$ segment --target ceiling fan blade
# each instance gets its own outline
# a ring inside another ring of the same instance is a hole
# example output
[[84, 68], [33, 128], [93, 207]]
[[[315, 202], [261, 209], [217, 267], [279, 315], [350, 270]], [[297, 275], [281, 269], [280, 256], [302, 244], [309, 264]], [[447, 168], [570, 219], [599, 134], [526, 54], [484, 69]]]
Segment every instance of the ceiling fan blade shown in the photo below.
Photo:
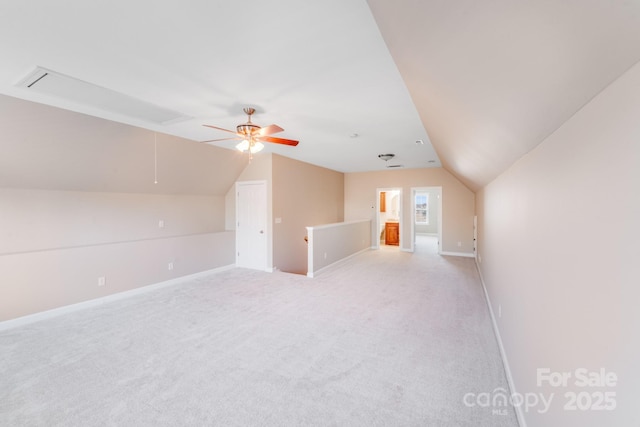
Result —
[[227, 138], [217, 139], [211, 140], [201, 141], [201, 143], [207, 143], [223, 141], [232, 140], [239, 140], [242, 138], [238, 137], [234, 137], [236, 138]]
[[260, 136], [256, 138], [261, 141], [287, 145], [292, 146], [297, 146], [299, 143], [299, 141], [281, 138], [266, 136]]
[[208, 125], [204, 124], [203, 126], [227, 132], [232, 133], [237, 135], [237, 132], [230, 130], [218, 127], [212, 125]]
[[270, 126], [264, 127], [260, 129], [259, 134], [261, 136], [271, 135], [272, 134], [284, 131], [284, 129], [275, 124], [271, 124]]

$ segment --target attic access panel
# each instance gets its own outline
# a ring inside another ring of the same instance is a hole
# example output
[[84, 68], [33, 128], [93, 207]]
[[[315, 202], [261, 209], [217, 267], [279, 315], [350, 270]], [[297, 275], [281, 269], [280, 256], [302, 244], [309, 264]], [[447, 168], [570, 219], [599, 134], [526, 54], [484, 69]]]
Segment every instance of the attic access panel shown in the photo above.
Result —
[[31, 91], [53, 96], [79, 104], [100, 109], [104, 111], [159, 124], [165, 124], [185, 120], [191, 118], [178, 112], [163, 108], [130, 96], [59, 73], [41, 67], [37, 67], [16, 85]]

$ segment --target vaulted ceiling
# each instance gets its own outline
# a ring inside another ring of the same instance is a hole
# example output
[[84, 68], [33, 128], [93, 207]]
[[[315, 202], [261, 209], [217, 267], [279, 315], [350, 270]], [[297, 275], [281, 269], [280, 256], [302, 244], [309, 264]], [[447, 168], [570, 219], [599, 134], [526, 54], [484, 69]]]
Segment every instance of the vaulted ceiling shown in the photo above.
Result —
[[[640, 59], [640, 2], [619, 0], [554, 0], [523, 2], [508, 0], [398, 0], [256, 1], [221, 1], [187, 0], [181, 2], [68, 0], [64, 2], [36, 1], [0, 2], [0, 93], [67, 109], [197, 141], [225, 137], [225, 133], [202, 127], [204, 123], [231, 129], [246, 120], [241, 107], [256, 106], [255, 122], [264, 126], [275, 122], [286, 130], [277, 136], [301, 140], [296, 148], [268, 144], [268, 151], [344, 172], [380, 170], [394, 163], [409, 168], [444, 166], [474, 190], [482, 187], [539, 143], [607, 85]], [[111, 104], [100, 106], [73, 100], [72, 92], [53, 94], [21, 87], [18, 83], [37, 66], [122, 94], [138, 102], [177, 112], [181, 119], [165, 122], [143, 119]], [[377, 158], [380, 153], [393, 153], [397, 156], [387, 163]], [[234, 141], [217, 143], [220, 147], [233, 149]]]
[[609, 84], [640, 60], [640, 2], [621, 0], [544, 0], [524, 1], [502, 0], [402, 0], [398, 1], [368, 0], [390, 51], [401, 73], [432, 142], [445, 167], [474, 190], [484, 186], [542, 141]]

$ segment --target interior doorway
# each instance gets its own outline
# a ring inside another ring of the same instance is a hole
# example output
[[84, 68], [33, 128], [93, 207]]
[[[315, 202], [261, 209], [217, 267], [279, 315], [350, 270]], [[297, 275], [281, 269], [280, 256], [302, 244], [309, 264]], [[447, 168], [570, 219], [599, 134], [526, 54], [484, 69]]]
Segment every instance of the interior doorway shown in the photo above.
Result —
[[402, 233], [403, 229], [402, 212], [402, 188], [377, 188], [376, 219], [376, 226], [374, 232], [373, 241], [378, 249], [382, 247], [393, 249], [398, 249], [402, 248]]
[[267, 195], [266, 181], [247, 181], [236, 183], [236, 266], [261, 270], [266, 270], [267, 264]]
[[421, 239], [423, 236], [437, 239], [437, 250], [438, 254], [442, 253], [442, 187], [439, 186], [435, 187], [413, 187], [411, 190], [411, 240], [411, 251], [414, 252], [419, 244], [433, 241], [433, 239]]

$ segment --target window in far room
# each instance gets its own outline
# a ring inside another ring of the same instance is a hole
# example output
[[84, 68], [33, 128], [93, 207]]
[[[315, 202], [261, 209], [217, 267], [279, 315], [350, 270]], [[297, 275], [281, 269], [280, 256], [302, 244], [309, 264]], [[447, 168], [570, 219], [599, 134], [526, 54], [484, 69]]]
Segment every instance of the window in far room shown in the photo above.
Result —
[[429, 209], [428, 204], [429, 200], [428, 193], [417, 193], [415, 196], [415, 224], [429, 224]]

